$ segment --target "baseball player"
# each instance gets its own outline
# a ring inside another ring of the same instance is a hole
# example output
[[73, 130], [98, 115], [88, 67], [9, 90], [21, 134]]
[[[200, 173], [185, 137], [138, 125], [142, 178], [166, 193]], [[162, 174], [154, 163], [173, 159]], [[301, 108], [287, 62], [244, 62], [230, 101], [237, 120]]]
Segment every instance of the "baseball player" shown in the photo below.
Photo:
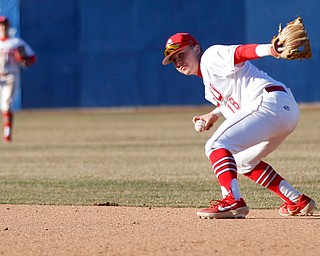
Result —
[[274, 49], [275, 47], [271, 44], [221, 45], [213, 45], [203, 52], [200, 45], [194, 37], [188, 33], [178, 33], [167, 39], [162, 65], [172, 63], [178, 72], [188, 76], [195, 75], [203, 79], [205, 90], [205, 98], [216, 107], [211, 112], [193, 117], [193, 122], [200, 120], [205, 121], [204, 130], [209, 130], [222, 115], [225, 119], [205, 145], [205, 154], [211, 162], [213, 170], [221, 187], [222, 199], [210, 201], [210, 208], [200, 209], [196, 214], [202, 218], [244, 218], [250, 210], [241, 195], [237, 178], [238, 173], [242, 174], [277, 194], [284, 201], [279, 210], [279, 214], [283, 216], [304, 215], [312, 214], [315, 207], [315, 201], [295, 189], [268, 164], [262, 160], [279, 146], [296, 127], [299, 117], [299, 111], [298, 106], [289, 88], [256, 67], [249, 61], [267, 56], [274, 56], [275, 50], [281, 52], [283, 48]]
[[3, 119], [3, 138], [4, 142], [10, 142], [12, 138], [12, 126], [13, 122], [12, 103], [13, 97], [16, 89], [19, 84], [20, 74], [20, 67], [29, 67], [35, 62], [36, 58], [34, 52], [31, 48], [25, 41], [20, 38], [15, 37], [11, 38], [9, 36], [9, 32], [10, 24], [8, 18], [0, 15], [0, 107]]

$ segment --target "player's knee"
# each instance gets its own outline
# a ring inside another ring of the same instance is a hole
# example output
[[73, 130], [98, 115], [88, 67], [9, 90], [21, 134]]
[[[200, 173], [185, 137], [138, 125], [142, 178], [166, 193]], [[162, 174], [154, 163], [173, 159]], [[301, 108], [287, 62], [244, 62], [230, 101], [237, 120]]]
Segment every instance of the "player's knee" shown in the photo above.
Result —
[[3, 104], [0, 108], [1, 113], [4, 113], [11, 112], [10, 106], [4, 105]]
[[243, 174], [245, 174], [251, 172], [256, 166], [260, 161], [253, 161], [255, 162], [251, 161], [253, 162], [237, 162], [237, 165], [238, 173]]
[[212, 143], [209, 143], [209, 140], [205, 145], [205, 154], [208, 159], [210, 159], [210, 156], [212, 152], [214, 149]]
[[213, 144], [210, 140], [206, 143], [205, 148], [205, 154], [209, 160], [210, 158], [210, 156], [214, 150], [221, 148], [226, 148], [225, 146], [221, 144], [216, 141]]

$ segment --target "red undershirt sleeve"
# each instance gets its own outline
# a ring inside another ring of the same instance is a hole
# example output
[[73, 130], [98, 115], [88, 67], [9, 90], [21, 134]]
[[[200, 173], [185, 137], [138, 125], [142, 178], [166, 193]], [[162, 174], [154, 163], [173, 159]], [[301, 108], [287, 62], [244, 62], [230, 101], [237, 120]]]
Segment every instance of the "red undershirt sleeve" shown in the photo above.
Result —
[[234, 64], [238, 64], [249, 60], [252, 60], [260, 58], [257, 54], [256, 51], [258, 44], [247, 44], [243, 45], [239, 45], [236, 49], [234, 55]]

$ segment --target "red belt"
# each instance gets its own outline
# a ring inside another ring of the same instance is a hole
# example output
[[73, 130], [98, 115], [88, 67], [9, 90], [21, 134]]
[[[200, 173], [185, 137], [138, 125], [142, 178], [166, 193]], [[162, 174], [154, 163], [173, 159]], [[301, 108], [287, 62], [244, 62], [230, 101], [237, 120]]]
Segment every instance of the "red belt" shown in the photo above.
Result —
[[276, 91], [281, 91], [286, 92], [286, 90], [281, 86], [269, 86], [271, 87], [266, 87], [265, 89], [268, 93]]

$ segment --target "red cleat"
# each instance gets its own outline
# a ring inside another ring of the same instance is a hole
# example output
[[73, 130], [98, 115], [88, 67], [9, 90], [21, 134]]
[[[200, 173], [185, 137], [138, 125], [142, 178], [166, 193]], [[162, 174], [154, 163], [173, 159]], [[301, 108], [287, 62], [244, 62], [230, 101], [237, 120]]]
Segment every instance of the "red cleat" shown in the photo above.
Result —
[[235, 199], [229, 196], [227, 196], [227, 197], [221, 200], [214, 200], [210, 202], [210, 208], [200, 209], [197, 213], [197, 215], [201, 218], [203, 218], [208, 219], [206, 218], [212, 219], [217, 218], [215, 219], [224, 218], [245, 218], [249, 211], [249, 208], [241, 197], [239, 200], [235, 200]]
[[279, 209], [279, 214], [282, 216], [308, 215], [312, 215], [315, 207], [315, 201], [303, 194], [302, 194], [299, 199], [298, 203], [294, 204], [289, 204], [286, 202], [283, 203]]

